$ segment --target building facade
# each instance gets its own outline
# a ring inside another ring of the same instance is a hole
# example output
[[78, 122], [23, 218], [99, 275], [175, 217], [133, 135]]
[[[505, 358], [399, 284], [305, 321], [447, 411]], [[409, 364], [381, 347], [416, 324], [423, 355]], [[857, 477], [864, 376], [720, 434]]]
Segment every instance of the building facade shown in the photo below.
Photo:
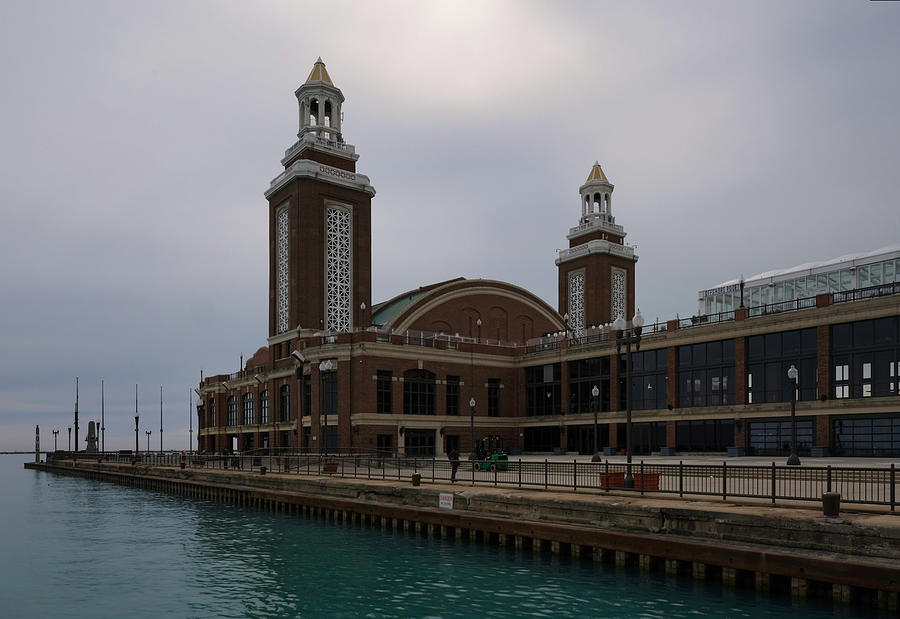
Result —
[[[796, 390], [799, 454], [900, 455], [900, 283], [886, 282], [883, 265], [879, 283], [850, 288], [820, 291], [773, 306], [751, 296], [729, 311], [645, 326], [639, 351], [632, 354], [632, 380], [626, 385], [625, 356], [617, 353], [613, 319], [633, 316], [636, 256], [612, 212], [613, 185], [596, 162], [580, 190], [580, 217], [568, 233], [569, 247], [558, 254], [558, 299], [556, 309], [525, 289], [501, 281], [456, 279], [422, 286], [377, 304], [371, 298], [371, 225], [375, 192], [368, 178], [357, 171], [357, 150], [344, 140], [340, 112], [344, 99], [320, 59], [296, 94], [300, 113], [298, 139], [286, 152], [280, 171], [265, 194], [269, 204], [270, 256], [269, 339], [237, 372], [206, 377], [198, 387], [198, 449], [209, 452], [284, 449], [315, 453], [372, 453], [442, 456], [454, 448], [465, 454], [479, 446], [526, 452], [624, 450], [627, 397], [632, 401], [635, 454], [652, 453], [665, 447], [687, 453], [722, 452], [736, 446], [751, 454], [787, 454], [790, 438], [791, 365], [799, 371]], [[595, 408], [600, 418], [594, 445]]]

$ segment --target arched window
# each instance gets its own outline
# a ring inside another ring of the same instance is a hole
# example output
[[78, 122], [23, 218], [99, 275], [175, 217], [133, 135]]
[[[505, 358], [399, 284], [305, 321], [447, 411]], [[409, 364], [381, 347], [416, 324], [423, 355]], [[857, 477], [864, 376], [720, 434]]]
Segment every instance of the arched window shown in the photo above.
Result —
[[237, 416], [237, 401], [235, 396], [230, 396], [227, 400], [227, 426], [233, 426], [237, 425], [238, 421]]
[[244, 415], [243, 424], [247, 425], [254, 424], [254, 396], [252, 392], [243, 394], [243, 411]]
[[435, 415], [434, 397], [435, 387], [435, 376], [431, 371], [415, 369], [404, 372], [404, 414]]
[[283, 385], [280, 390], [280, 398], [279, 417], [278, 421], [290, 421], [290, 385]]
[[261, 417], [260, 424], [269, 424], [269, 398], [267, 390], [263, 390], [260, 395], [260, 405]]

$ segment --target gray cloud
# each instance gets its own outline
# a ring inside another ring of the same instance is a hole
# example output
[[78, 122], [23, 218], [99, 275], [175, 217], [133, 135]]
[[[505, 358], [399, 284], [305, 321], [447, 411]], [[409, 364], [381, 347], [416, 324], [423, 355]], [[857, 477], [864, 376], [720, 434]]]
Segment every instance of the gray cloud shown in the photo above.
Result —
[[214, 3], [10, 2], [0, 6], [0, 198], [0, 276], [4, 311], [0, 339], [0, 449], [29, 448], [33, 423], [64, 428], [71, 422], [75, 375], [82, 377], [83, 410], [99, 409], [99, 380], [106, 379], [112, 447], [131, 445], [134, 383], [141, 384], [141, 409], [156, 432], [159, 385], [164, 385], [171, 436], [186, 444], [188, 395], [201, 370], [228, 372], [266, 340], [267, 282], [266, 188], [298, 127], [294, 92], [320, 54], [345, 96], [345, 134], [362, 155], [358, 166], [374, 183], [373, 302], [419, 285], [460, 275], [509, 280], [556, 304], [555, 252], [580, 213], [577, 190], [597, 158], [616, 186], [612, 209], [639, 253], [637, 292], [640, 308], [651, 319], [695, 312], [697, 290], [737, 276], [897, 243], [895, 206], [900, 87], [894, 75], [900, 44], [900, 9], [891, 3], [524, 3]]

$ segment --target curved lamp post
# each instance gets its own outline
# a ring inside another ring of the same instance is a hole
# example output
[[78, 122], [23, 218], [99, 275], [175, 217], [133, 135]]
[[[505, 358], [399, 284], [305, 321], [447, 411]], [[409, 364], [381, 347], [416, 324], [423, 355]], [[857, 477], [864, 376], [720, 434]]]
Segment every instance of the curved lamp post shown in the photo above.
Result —
[[601, 457], [599, 453], [598, 434], [598, 397], [600, 392], [598, 386], [594, 385], [591, 391], [592, 399], [592, 404], [594, 416], [594, 454], [592, 458], [592, 462], [601, 462]]
[[146, 430], [145, 433], [147, 437], [147, 451], [148, 455], [150, 451], [150, 437], [152, 433], [152, 431], [150, 430]]
[[787, 372], [791, 387], [791, 451], [786, 464], [790, 466], [800, 466], [800, 461], [797, 452], [796, 419], [795, 415], [798, 377], [798, 371], [793, 363]]
[[621, 354], [624, 345], [626, 360], [626, 473], [623, 483], [623, 488], [634, 488], [634, 482], [632, 471], [632, 455], [633, 451], [632, 428], [632, 406], [631, 387], [632, 345], [634, 345], [634, 351], [638, 352], [640, 348], [641, 335], [644, 319], [638, 309], [631, 322], [631, 329], [627, 328], [627, 324], [622, 315], [618, 316], [612, 326], [616, 331], [616, 342], [617, 354]]

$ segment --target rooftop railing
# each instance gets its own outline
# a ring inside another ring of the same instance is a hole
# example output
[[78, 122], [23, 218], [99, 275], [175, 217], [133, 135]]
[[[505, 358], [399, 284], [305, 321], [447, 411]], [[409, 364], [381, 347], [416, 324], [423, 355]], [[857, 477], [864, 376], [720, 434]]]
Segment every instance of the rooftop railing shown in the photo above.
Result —
[[900, 294], [900, 282], [894, 282], [894, 283], [878, 285], [849, 291], [839, 292], [832, 293], [833, 304], [867, 299], [896, 294]]

